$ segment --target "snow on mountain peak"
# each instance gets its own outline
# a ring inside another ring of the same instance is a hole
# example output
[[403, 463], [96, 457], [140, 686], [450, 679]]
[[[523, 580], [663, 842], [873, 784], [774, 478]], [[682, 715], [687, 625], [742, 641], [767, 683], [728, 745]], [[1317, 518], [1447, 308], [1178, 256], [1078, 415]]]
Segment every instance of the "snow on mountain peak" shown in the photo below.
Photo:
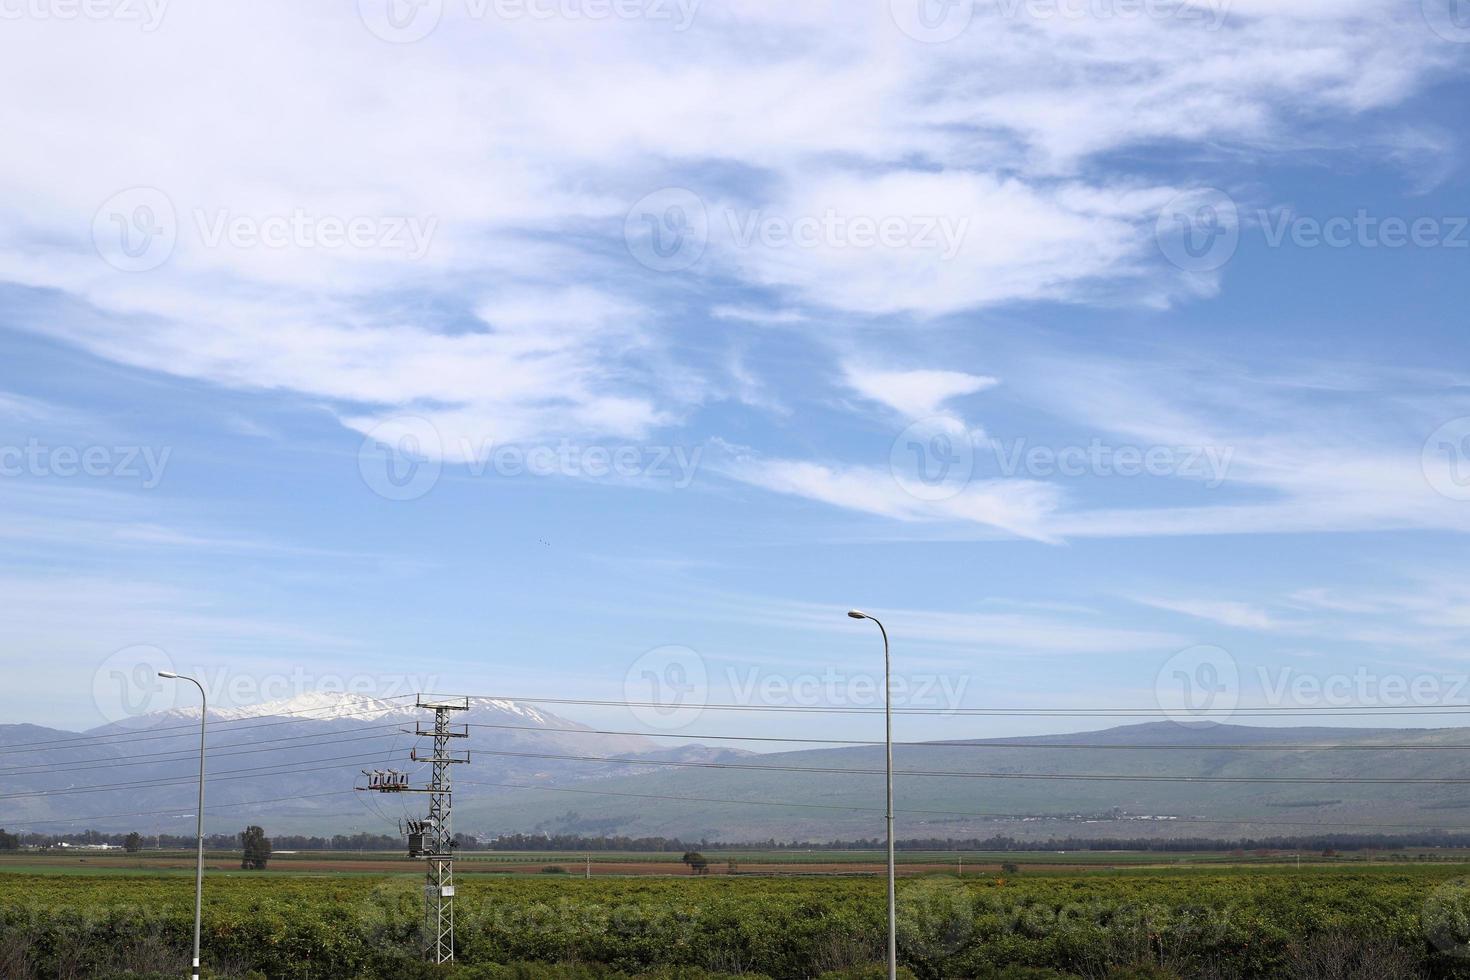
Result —
[[[297, 695], [246, 706], [229, 708], [209, 707], [210, 720], [231, 721], [284, 717], [308, 721], [354, 720], [367, 722], [384, 719], [412, 718], [420, 714], [414, 695], [383, 698], [339, 692], [305, 692]], [[551, 727], [568, 724], [565, 720], [511, 700], [498, 698], [469, 698], [468, 704], [471, 711], [490, 711], [513, 716], [532, 726]], [[199, 707], [185, 707], [157, 713], [156, 717], [199, 718]]]
[[550, 725], [564, 721], [544, 714], [536, 709], [510, 700], [491, 698], [472, 698], [469, 703], [472, 710], [476, 708], [487, 708], [521, 717], [534, 724], [541, 725]]
[[[210, 721], [233, 721], [277, 717], [295, 718], [303, 721], [344, 719], [368, 721], [411, 714], [414, 710], [413, 701], [406, 698], [382, 699], [369, 696], [334, 692], [306, 692], [297, 695], [245, 706], [225, 708], [210, 705], [209, 714]], [[148, 718], [198, 718], [201, 710], [196, 706], [188, 706], [142, 716]]]
[[414, 710], [413, 702], [405, 698], [382, 699], [368, 696], [335, 692], [307, 692], [294, 696], [238, 708], [220, 710], [220, 716], [231, 720], [278, 716], [299, 717], [305, 720], [330, 720], [347, 719], [367, 721], [408, 714]]

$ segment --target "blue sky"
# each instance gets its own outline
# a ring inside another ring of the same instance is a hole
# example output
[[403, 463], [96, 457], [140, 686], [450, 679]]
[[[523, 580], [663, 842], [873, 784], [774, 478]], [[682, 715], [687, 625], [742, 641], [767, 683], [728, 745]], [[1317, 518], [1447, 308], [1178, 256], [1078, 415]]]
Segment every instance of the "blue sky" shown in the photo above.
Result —
[[[75, 21], [40, 4], [6, 27], [0, 73], [33, 95], [0, 109], [8, 135], [0, 237], [0, 533], [4, 720], [82, 727], [119, 716], [115, 679], [160, 659], [208, 677], [221, 703], [249, 703], [320, 687], [603, 699], [637, 697], [870, 706], [878, 636], [842, 613], [856, 604], [886, 619], [909, 703], [922, 707], [1174, 705], [1182, 681], [1213, 687], [1220, 706], [1409, 703], [1469, 699], [1470, 580], [1461, 557], [1470, 519], [1470, 376], [1466, 372], [1470, 181], [1464, 134], [1470, 36], [1447, 3], [1153, 4], [980, 4], [924, 28], [906, 3], [633, 5], [635, 16], [591, 19], [552, 3], [533, 16], [449, 1], [397, 11], [363, 0], [356, 9], [133, 7]], [[564, 709], [572, 717], [701, 733], [812, 732], [791, 718]], [[905, 735], [982, 735], [1093, 727], [1093, 719], [905, 718]], [[850, 716], [815, 725], [850, 736], [871, 722]], [[168, 707], [163, 689], [134, 704]]]

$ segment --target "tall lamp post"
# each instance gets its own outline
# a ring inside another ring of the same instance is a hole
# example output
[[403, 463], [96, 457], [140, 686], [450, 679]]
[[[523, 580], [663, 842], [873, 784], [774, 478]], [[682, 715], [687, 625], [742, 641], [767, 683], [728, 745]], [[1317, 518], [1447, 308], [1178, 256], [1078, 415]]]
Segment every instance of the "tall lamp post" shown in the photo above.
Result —
[[888, 636], [882, 622], [858, 609], [848, 611], [848, 616], [855, 619], [865, 619], [873, 621], [879, 628], [883, 638], [884, 648], [885, 701], [886, 797], [887, 857], [888, 965], [888, 980], [896, 980], [897, 975], [894, 825], [893, 760], [890, 651]]
[[160, 671], [158, 676], [162, 678], [188, 681], [198, 687], [201, 697], [201, 711], [197, 822], [196, 884], [192, 980], [199, 980], [203, 866], [204, 856], [204, 817], [205, 759], [205, 737], [207, 714], [207, 698], [203, 686], [196, 679], [169, 671]]

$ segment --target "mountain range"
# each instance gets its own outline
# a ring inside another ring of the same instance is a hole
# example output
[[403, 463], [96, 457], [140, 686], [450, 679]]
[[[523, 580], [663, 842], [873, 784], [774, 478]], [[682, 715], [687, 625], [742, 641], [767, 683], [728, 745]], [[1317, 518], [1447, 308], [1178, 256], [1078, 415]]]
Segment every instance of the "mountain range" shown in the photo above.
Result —
[[[1066, 735], [899, 744], [895, 749], [897, 825], [900, 837], [1248, 837], [1462, 829], [1470, 812], [1470, 728], [1390, 729], [1194, 725], [1160, 722]], [[471, 764], [453, 767], [456, 830], [483, 836], [539, 832], [732, 840], [874, 838], [883, 834], [883, 746], [863, 745], [767, 753], [607, 733], [535, 707], [506, 700], [476, 699], [453, 719], [471, 732], [452, 746], [470, 751]], [[390, 833], [425, 806], [421, 795], [366, 793], [364, 770], [397, 769], [421, 786], [428, 766], [408, 760], [416, 725], [430, 717], [411, 703], [315, 694], [249, 708], [210, 712], [207, 820], [210, 832], [228, 832], [256, 822], [272, 833]], [[193, 828], [199, 709], [173, 709], [78, 733], [32, 725], [0, 725], [0, 826], [10, 830], [188, 832]]]
[[[363, 770], [394, 769], [408, 773], [415, 785], [426, 783], [428, 766], [410, 761], [409, 751], [420, 742], [414, 728], [433, 717], [409, 702], [386, 702], [349, 696], [312, 694], [257, 706], [209, 711], [207, 817], [209, 827], [268, 821], [274, 831], [286, 833], [394, 833], [398, 820], [422, 810], [423, 796], [354, 792], [368, 783]], [[33, 725], [0, 725], [0, 825], [10, 829], [186, 832], [193, 825], [198, 753], [198, 708], [181, 708], [141, 715], [79, 733]], [[453, 748], [486, 754], [473, 770], [484, 781], [551, 785], [584, 780], [627, 768], [536, 757], [541, 755], [600, 756], [667, 761], [733, 758], [744, 753], [695, 745], [670, 748], [642, 737], [595, 734], [586, 726], [530, 706], [494, 699], [471, 699], [469, 711], [454, 713], [453, 723], [471, 725], [472, 737], [454, 740]], [[463, 782], [455, 797], [471, 800], [492, 791]]]

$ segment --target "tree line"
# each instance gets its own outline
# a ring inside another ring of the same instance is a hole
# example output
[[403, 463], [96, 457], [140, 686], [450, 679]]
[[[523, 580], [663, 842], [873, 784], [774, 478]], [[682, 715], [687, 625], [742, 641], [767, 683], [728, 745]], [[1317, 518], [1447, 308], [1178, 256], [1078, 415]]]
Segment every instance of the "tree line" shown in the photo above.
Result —
[[[894, 842], [897, 850], [920, 851], [957, 850], [994, 851], [1145, 851], [1162, 852], [1260, 850], [1352, 851], [1417, 847], [1453, 848], [1470, 846], [1470, 835], [1447, 830], [1394, 835], [1346, 833], [1253, 837], [1098, 838], [1072, 837], [1025, 840], [999, 835], [982, 838], [905, 838]], [[455, 835], [455, 846], [462, 850], [509, 851], [626, 852], [770, 851], [875, 850], [886, 846], [881, 837], [830, 841], [775, 840], [730, 842], [659, 837], [553, 835], [516, 833], [483, 842], [465, 834]], [[89, 831], [62, 834], [12, 833], [0, 827], [0, 851], [75, 845], [115, 845], [134, 853], [144, 848], [191, 849], [196, 845], [193, 836]], [[405, 847], [402, 836], [358, 833], [327, 836], [283, 835], [267, 840], [259, 827], [249, 827], [260, 835], [251, 837], [279, 850], [394, 851]], [[243, 835], [211, 834], [204, 839], [207, 850], [234, 850], [245, 846]]]
[[[18, 851], [24, 847], [35, 847], [47, 851], [65, 844], [79, 847], [104, 845], [120, 847], [128, 853], [136, 853], [143, 850], [148, 840], [154, 841], [155, 847], [168, 848], [195, 847], [195, 839], [158, 835], [146, 839], [136, 831], [123, 834], [104, 834], [94, 831], [63, 835], [15, 834], [0, 828], [0, 851]], [[222, 835], [206, 835], [205, 847], [216, 849], [233, 849], [238, 842], [242, 853], [241, 870], [265, 870], [273, 850], [273, 844], [261, 827], [252, 824], [236, 836]]]
[[[1416, 847], [1454, 848], [1470, 846], [1470, 834], [1446, 831], [1429, 831], [1397, 835], [1350, 833], [1324, 833], [1308, 835], [1224, 838], [1198, 837], [1160, 838], [1094, 838], [1073, 836], [1028, 840], [1001, 835], [979, 838], [906, 838], [895, 841], [895, 849], [913, 851], [958, 850], [1031, 852], [1061, 850], [1108, 851], [1124, 850], [1166, 852], [1256, 850], [1359, 850]], [[685, 853], [699, 851], [767, 851], [876, 850], [887, 846], [883, 838], [865, 838], [829, 841], [776, 840], [729, 842], [659, 837], [587, 836], [571, 834], [516, 834], [503, 835], [477, 847], [492, 851], [542, 851], [601, 852], [624, 851]]]

